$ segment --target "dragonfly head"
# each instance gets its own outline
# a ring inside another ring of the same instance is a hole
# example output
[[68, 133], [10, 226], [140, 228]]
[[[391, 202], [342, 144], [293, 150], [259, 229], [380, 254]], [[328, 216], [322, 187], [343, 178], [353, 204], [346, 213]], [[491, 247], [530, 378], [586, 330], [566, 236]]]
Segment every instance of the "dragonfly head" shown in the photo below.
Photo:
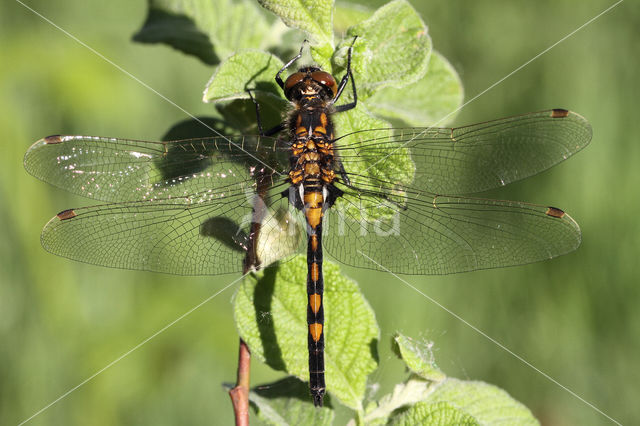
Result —
[[337, 92], [337, 85], [333, 76], [317, 67], [311, 66], [301, 68], [298, 72], [289, 76], [285, 82], [284, 89], [286, 98], [290, 101], [297, 101], [304, 97], [313, 96], [318, 97], [324, 101], [328, 101], [334, 98]]

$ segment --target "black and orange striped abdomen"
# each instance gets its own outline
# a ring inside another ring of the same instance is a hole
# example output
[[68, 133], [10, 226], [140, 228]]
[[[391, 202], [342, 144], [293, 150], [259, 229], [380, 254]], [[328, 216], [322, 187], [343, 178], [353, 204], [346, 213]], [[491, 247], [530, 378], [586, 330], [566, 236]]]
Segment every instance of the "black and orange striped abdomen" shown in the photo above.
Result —
[[310, 388], [315, 405], [321, 405], [325, 391], [324, 368], [324, 320], [323, 291], [324, 283], [322, 273], [322, 249], [321, 242], [322, 234], [323, 194], [315, 188], [305, 188], [303, 198], [305, 215], [307, 220], [308, 236], [307, 261], [308, 265], [307, 282], [308, 305], [307, 310], [308, 336]]

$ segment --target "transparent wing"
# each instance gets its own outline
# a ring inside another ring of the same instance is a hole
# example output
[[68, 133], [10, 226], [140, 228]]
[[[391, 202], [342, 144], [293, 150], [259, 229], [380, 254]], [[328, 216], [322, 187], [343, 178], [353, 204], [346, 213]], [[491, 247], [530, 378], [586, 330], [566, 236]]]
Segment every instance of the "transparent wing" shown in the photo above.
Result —
[[387, 194], [361, 189], [357, 191], [344, 187], [345, 193], [326, 214], [324, 246], [327, 252], [341, 262], [353, 266], [405, 274], [444, 274], [524, 264], [552, 258], [575, 250], [580, 244], [581, 236], [579, 227], [570, 216], [556, 208], [518, 202], [447, 196], [422, 193], [405, 193], [402, 205]]
[[[357, 131], [339, 140], [339, 153], [350, 182], [337, 182], [345, 193], [327, 213], [325, 247], [330, 254], [348, 265], [412, 274], [441, 274], [520, 264], [549, 258], [571, 251], [580, 244], [580, 230], [573, 220], [561, 210], [522, 203], [434, 195], [474, 192], [499, 186], [544, 170], [587, 145], [592, 131], [582, 116], [562, 110], [551, 110], [454, 129], [390, 129]], [[288, 151], [272, 138], [209, 138], [169, 142], [148, 142], [77, 136], [55, 136], [38, 141], [25, 155], [25, 168], [36, 177], [84, 196], [118, 203], [63, 211], [50, 221], [42, 233], [43, 246], [55, 254], [98, 265], [181, 274], [217, 274], [240, 271], [246, 254], [249, 228], [252, 221], [262, 223], [256, 250], [263, 266], [304, 248], [304, 227], [299, 212], [291, 213], [286, 199], [278, 196], [287, 186], [280, 173], [286, 173]], [[258, 182], [269, 190], [264, 211], [257, 219], [253, 210]]]
[[379, 182], [381, 191], [402, 187], [425, 190], [433, 193], [454, 195], [474, 193], [502, 186], [538, 173], [562, 161], [583, 148], [589, 143], [592, 133], [591, 127], [585, 119], [576, 113], [559, 109], [531, 113], [457, 128], [417, 128], [365, 130], [349, 134], [337, 139], [336, 149], [352, 185], [357, 187], [370, 182]]
[[223, 192], [207, 192], [206, 198], [194, 203], [186, 203], [182, 200], [172, 198], [100, 205], [63, 211], [53, 218], [44, 228], [41, 239], [45, 249], [55, 254], [83, 262], [117, 268], [145, 270], [183, 275], [213, 275], [242, 271], [247, 249], [251, 224], [254, 220], [261, 224], [256, 250], [262, 266], [299, 251], [304, 245], [305, 236], [303, 222], [298, 222], [290, 215], [287, 198], [283, 198], [277, 193], [287, 187], [282, 183], [272, 187], [271, 197], [257, 216], [253, 209], [256, 204], [256, 196], [239, 192], [229, 195]]
[[287, 172], [288, 153], [275, 138], [251, 136], [218, 137], [162, 142], [143, 141], [85, 136], [51, 136], [34, 143], [26, 153], [24, 163], [26, 170], [35, 177], [76, 194], [101, 201], [122, 202], [179, 197], [185, 204], [194, 202], [194, 194], [203, 194], [210, 190], [233, 192], [242, 190], [256, 181], [258, 175], [279, 175]]

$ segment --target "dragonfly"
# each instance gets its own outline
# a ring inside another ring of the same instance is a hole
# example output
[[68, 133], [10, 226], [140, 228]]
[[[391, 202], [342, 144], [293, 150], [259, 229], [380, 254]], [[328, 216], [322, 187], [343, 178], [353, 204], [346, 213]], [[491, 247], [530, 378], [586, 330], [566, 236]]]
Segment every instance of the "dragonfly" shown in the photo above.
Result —
[[[496, 188], [538, 173], [568, 158], [589, 144], [592, 133], [589, 123], [579, 114], [563, 109], [552, 109], [454, 128], [427, 127], [364, 129], [338, 136], [331, 116], [357, 107], [356, 85], [351, 68], [352, 44], [349, 50], [346, 70], [339, 83], [331, 74], [315, 66], [302, 67], [282, 81], [281, 75], [301, 57], [303, 50], [280, 69], [275, 78], [292, 107], [286, 120], [271, 130], [262, 131], [258, 103], [254, 99], [260, 132], [255, 135], [219, 135], [193, 139], [162, 141], [146, 141], [90, 136], [56, 135], [43, 138], [28, 148], [23, 165], [32, 176], [69, 191], [104, 203], [61, 211], [45, 225], [40, 241], [47, 251], [73, 260], [110, 267], [187, 275], [212, 275], [244, 272], [261, 268], [301, 252], [307, 252], [307, 310], [310, 390], [314, 404], [320, 407], [326, 390], [324, 362], [323, 252], [350, 266], [403, 274], [446, 274], [525, 264], [570, 253], [581, 244], [580, 226], [560, 208], [515, 201], [484, 199], [468, 195]], [[335, 105], [350, 81], [353, 95], [349, 103]]]

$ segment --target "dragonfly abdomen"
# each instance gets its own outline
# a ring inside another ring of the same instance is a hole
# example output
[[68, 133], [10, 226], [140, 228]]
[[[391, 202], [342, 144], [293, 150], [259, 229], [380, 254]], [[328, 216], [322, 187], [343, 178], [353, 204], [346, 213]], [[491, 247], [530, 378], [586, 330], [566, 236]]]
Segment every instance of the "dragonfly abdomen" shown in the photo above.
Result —
[[310, 139], [306, 141], [299, 141], [302, 147], [296, 162], [297, 167], [292, 170], [290, 176], [293, 183], [298, 182], [297, 187], [301, 198], [300, 202], [307, 224], [307, 235], [308, 239], [307, 256], [308, 269], [307, 280], [308, 305], [307, 310], [310, 389], [315, 405], [321, 406], [325, 390], [324, 365], [324, 325], [322, 255], [322, 219], [327, 206], [325, 198], [327, 187], [333, 179], [333, 171], [328, 168], [332, 161], [317, 150], [315, 142]]
[[315, 405], [322, 405], [322, 401], [325, 391], [324, 366], [324, 319], [323, 296], [322, 251], [321, 239], [322, 235], [322, 213], [324, 201], [322, 191], [315, 188], [305, 188], [303, 199], [305, 216], [307, 221], [308, 235], [307, 261], [308, 265], [307, 283], [308, 303], [307, 313], [308, 331], [309, 367], [310, 377], [310, 389]]

